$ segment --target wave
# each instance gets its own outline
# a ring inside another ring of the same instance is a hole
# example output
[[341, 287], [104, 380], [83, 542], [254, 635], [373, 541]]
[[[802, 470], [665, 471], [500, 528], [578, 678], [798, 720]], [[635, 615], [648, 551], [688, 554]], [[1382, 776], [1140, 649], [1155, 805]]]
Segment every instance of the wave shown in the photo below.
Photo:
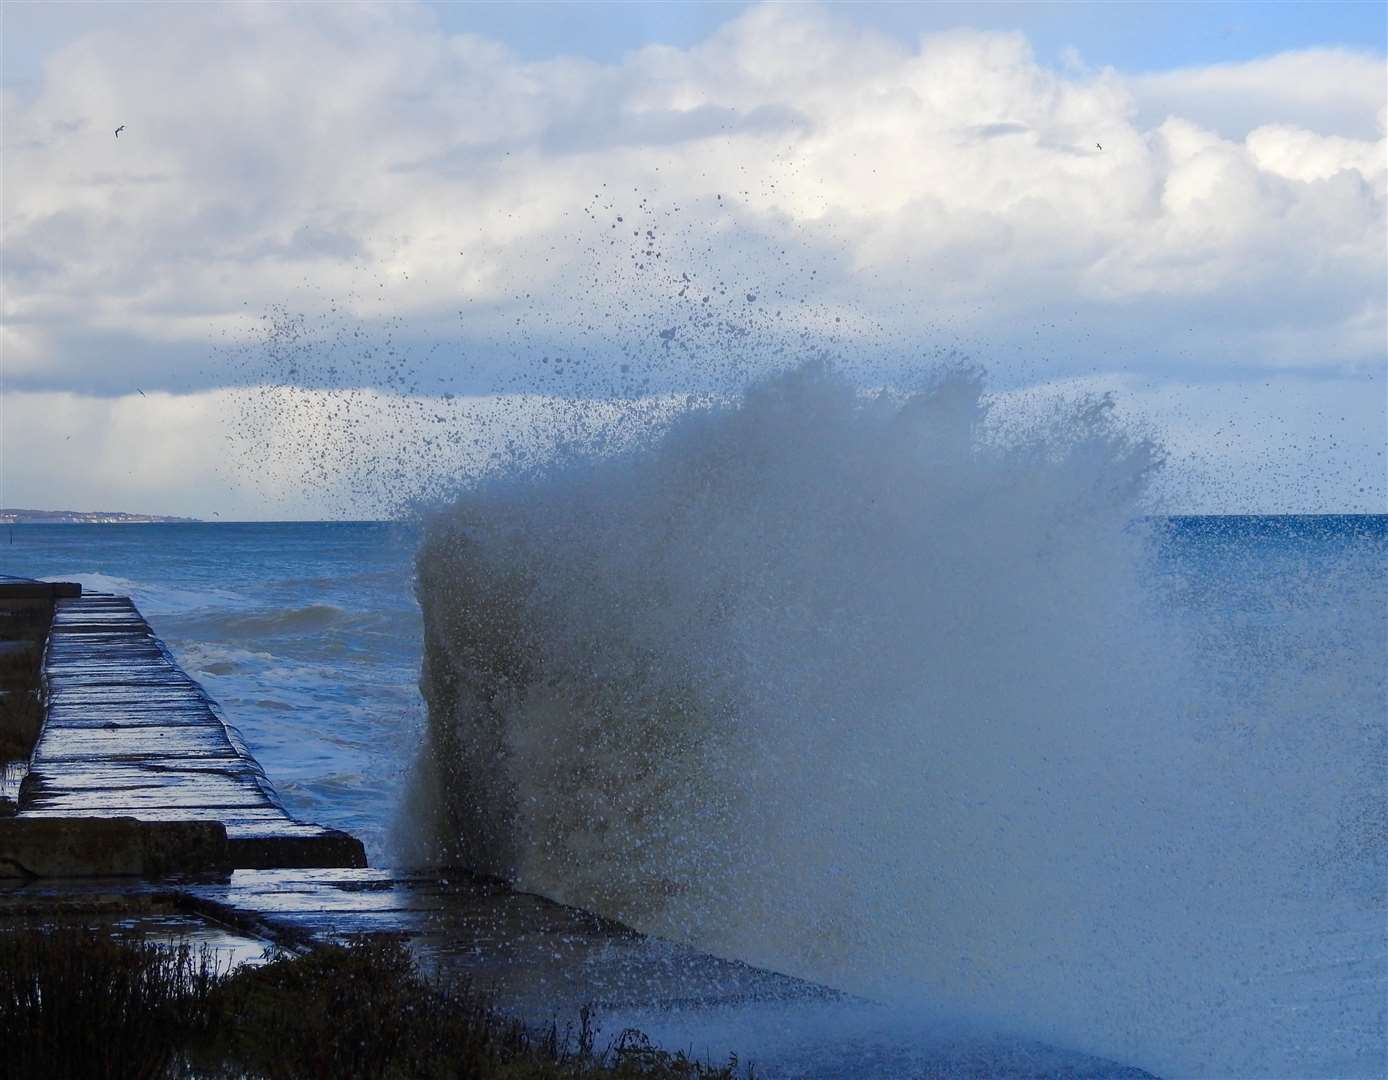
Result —
[[275, 657], [267, 652], [233, 648], [200, 641], [181, 641], [176, 643], [179, 664], [194, 676], [227, 676], [238, 672], [259, 670], [274, 662]]
[[310, 603], [283, 607], [197, 611], [165, 622], [179, 639], [207, 639], [225, 641], [261, 641], [292, 639], [336, 650], [347, 647], [367, 647], [381, 639], [389, 639], [391, 648], [403, 647], [401, 643], [416, 641], [418, 633], [417, 615], [407, 608], [355, 610], [328, 603]]
[[205, 610], [212, 607], [238, 607], [246, 605], [249, 601], [244, 595], [231, 590], [201, 585], [193, 589], [162, 583], [145, 581], [88, 570], [69, 573], [49, 574], [47, 580], [78, 581], [88, 592], [107, 592], [131, 597], [146, 615], [178, 615]]
[[276, 609], [239, 612], [226, 611], [208, 615], [198, 620], [199, 630], [209, 636], [227, 638], [260, 638], [286, 634], [307, 634], [342, 625], [351, 620], [351, 614], [335, 604], [312, 603]]
[[1383, 638], [1381, 562], [1349, 560], [1340, 573], [1304, 577], [1302, 592], [1260, 596], [1257, 620], [1198, 607], [1211, 591], [1155, 569], [1163, 537], [1145, 517], [1165, 457], [1158, 442], [1117, 422], [1110, 398], [1083, 396], [1008, 415], [994, 407], [977, 370], [940, 370], [913, 393], [864, 392], [820, 361], [751, 386], [740, 400], [696, 405], [615, 452], [603, 438], [560, 447], [548, 461], [476, 483], [427, 520], [417, 560], [429, 725], [398, 842], [409, 861], [465, 864], [652, 932], [871, 995], [946, 1003], [1035, 1034], [1169, 1072], [1218, 1074], [1377, 1068], [1381, 1009], [1367, 999], [1312, 993], [1288, 971], [1303, 963], [1352, 959], [1369, 989], [1387, 986], [1363, 917], [1383, 910], [1373, 837], [1382, 827], [1382, 685], [1366, 647]]

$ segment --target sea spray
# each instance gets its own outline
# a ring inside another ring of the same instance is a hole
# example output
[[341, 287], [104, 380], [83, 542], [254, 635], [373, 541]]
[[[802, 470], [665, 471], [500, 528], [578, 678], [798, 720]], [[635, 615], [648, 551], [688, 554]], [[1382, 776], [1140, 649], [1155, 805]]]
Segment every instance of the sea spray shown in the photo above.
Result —
[[1198, 618], [1205, 583], [1160, 571], [1161, 528], [1143, 523], [1149, 482], [1163, 463], [1158, 443], [1117, 423], [1110, 399], [1080, 396], [1039, 413], [997, 415], [975, 370], [943, 369], [913, 393], [863, 392], [829, 365], [815, 361], [750, 387], [739, 400], [701, 403], [614, 445], [589, 436], [472, 485], [428, 521], [417, 564], [426, 640], [422, 684], [431, 720], [403, 833], [415, 861], [462, 863], [666, 936], [875, 996], [940, 1003], [1034, 1034], [1174, 1073], [1362, 1072], [1379, 1051], [1371, 1031], [1383, 1009], [1337, 993], [1309, 998], [1295, 968], [1336, 956], [1360, 963], [1357, 988], [1383, 989], [1370, 916], [1383, 905], [1367, 861], [1381, 841], [1381, 679], [1366, 678], [1363, 642], [1383, 639], [1381, 574], [1349, 559], [1331, 610], [1350, 622], [1346, 653], [1329, 655], [1294, 597], [1266, 595], [1260, 622]]

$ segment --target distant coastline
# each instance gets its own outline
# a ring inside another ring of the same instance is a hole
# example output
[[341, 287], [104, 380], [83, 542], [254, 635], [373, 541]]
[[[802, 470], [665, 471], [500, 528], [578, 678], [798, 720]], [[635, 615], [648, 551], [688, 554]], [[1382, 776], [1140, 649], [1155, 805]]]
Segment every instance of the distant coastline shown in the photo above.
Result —
[[198, 522], [202, 519], [193, 518], [107, 511], [40, 510], [13, 508], [0, 508], [0, 525], [25, 524], [80, 524], [103, 523], [129, 524], [168, 523], [183, 523]]

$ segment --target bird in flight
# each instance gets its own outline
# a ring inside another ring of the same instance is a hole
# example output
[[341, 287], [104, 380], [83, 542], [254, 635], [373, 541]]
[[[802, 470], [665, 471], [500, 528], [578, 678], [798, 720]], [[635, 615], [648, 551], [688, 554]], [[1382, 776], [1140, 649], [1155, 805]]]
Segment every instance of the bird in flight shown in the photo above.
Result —
[[137, 388], [137, 394], [138, 392], [141, 397], [146, 397], [146, 396], [143, 390], [139, 388]]
[[1096, 146], [1098, 150], [1102, 151], [1102, 146], [1096, 142]]
[[118, 140], [120, 134], [126, 127], [126, 125], [122, 124], [115, 131], [115, 136]]

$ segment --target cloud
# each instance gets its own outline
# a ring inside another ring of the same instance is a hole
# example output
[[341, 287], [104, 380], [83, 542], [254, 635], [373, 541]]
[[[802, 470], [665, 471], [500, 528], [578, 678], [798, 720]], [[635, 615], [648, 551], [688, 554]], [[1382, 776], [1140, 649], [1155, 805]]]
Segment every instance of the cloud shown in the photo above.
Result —
[[431, 172], [450, 177], [464, 177], [492, 156], [532, 147], [547, 155], [591, 154], [620, 147], [665, 148], [722, 136], [792, 133], [808, 128], [808, 119], [793, 109], [774, 105], [759, 106], [741, 114], [735, 109], [706, 105], [687, 109], [658, 109], [566, 118], [520, 140], [501, 140], [485, 144], [465, 143], [417, 162], [404, 162], [393, 167], [398, 172]]
[[[133, 512], [241, 520], [328, 519], [392, 514], [413, 501], [434, 498], [503, 461], [545, 452], [558, 439], [589, 428], [611, 434], [619, 441], [678, 406], [685, 398], [649, 397], [622, 402], [578, 403], [541, 394], [465, 396], [413, 394], [374, 389], [317, 389], [260, 385], [178, 394], [155, 392], [106, 397], [59, 392], [11, 392], [0, 396], [0, 454], [6, 462], [42, 463], [42, 468], [6, 469], [0, 506], [75, 509], [115, 508]], [[554, 426], [556, 415], [568, 418], [561, 431]]]
[[262, 516], [260, 494], [246, 492], [235, 477], [218, 472], [225, 455], [224, 428], [228, 391], [214, 391], [196, 395], [132, 394], [124, 398], [98, 398], [64, 392], [8, 393], [1, 397], [0, 451], [7, 464], [0, 502], [7, 506], [50, 507], [81, 509], [111, 508], [140, 513], [180, 513], [210, 516], [214, 509], [227, 518]]
[[1381, 196], [1383, 188], [1384, 142], [1374, 143], [1332, 135], [1323, 135], [1287, 124], [1268, 124], [1256, 128], [1247, 135], [1245, 143], [1253, 161], [1261, 171], [1299, 182], [1329, 181], [1341, 174], [1357, 173], [1371, 183], [1376, 182], [1377, 194]]
[[981, 139], [996, 138], [1011, 135], [1027, 134], [1031, 131], [1026, 125], [1022, 124], [1006, 122], [999, 122], [981, 125], [971, 128], [969, 133]]
[[1352, 139], [1372, 141], [1383, 133], [1381, 119], [1388, 73], [1384, 56], [1340, 48], [1318, 48], [1289, 52], [1255, 60], [1141, 75], [1129, 80], [1139, 111], [1139, 123], [1158, 123], [1169, 116], [1180, 116], [1233, 139], [1241, 139], [1254, 128], [1270, 123], [1287, 124]]
[[958, 348], [991, 365], [1004, 386], [1102, 371], [1200, 383], [1237, 378], [1365, 379], [1384, 368], [1388, 171], [1382, 58], [1328, 48], [1143, 77], [1040, 64], [1022, 35], [954, 30], [907, 44], [853, 24], [849, 9], [754, 7], [691, 48], [643, 47], [610, 64], [563, 57], [534, 62], [478, 35], [445, 33], [413, 6], [202, 5], [131, 10], [128, 22], [100, 24], [45, 57], [41, 82], [2, 94], [5, 386], [26, 393], [125, 394], [133, 384], [187, 393], [287, 374], [222, 363], [225, 345], [256, 347], [256, 317], [276, 306], [301, 314], [297, 334], [321, 358], [364, 334], [376, 363], [404, 355], [429, 387], [461, 393], [535, 390], [536, 355], [565, 351], [604, 377], [570, 389], [596, 393], [623, 364], [641, 369], [653, 393], [821, 347], [881, 367], [896, 358]]
[[[555, 429], [554, 418], [628, 432], [678, 406], [681, 398], [659, 397], [568, 409], [555, 397], [532, 394], [465, 397], [261, 386], [198, 392], [98, 397], [56, 392], [0, 394], [0, 456], [28, 467], [7, 469], [0, 505], [122, 510], [238, 520], [380, 516], [396, 511], [402, 503], [444, 493], [514, 453], [540, 450], [568, 428]], [[998, 413], [1022, 416], [1052, 401], [1082, 393], [1113, 393], [1121, 418], [1159, 433], [1173, 463], [1161, 479], [1154, 510], [1187, 513], [1303, 513], [1310, 507], [1346, 512], [1382, 512], [1388, 501], [1384, 457], [1388, 434], [1381, 382], [1278, 375], [1252, 384], [1232, 380], [1190, 386], [1110, 374], [1053, 380], [995, 394]]]

